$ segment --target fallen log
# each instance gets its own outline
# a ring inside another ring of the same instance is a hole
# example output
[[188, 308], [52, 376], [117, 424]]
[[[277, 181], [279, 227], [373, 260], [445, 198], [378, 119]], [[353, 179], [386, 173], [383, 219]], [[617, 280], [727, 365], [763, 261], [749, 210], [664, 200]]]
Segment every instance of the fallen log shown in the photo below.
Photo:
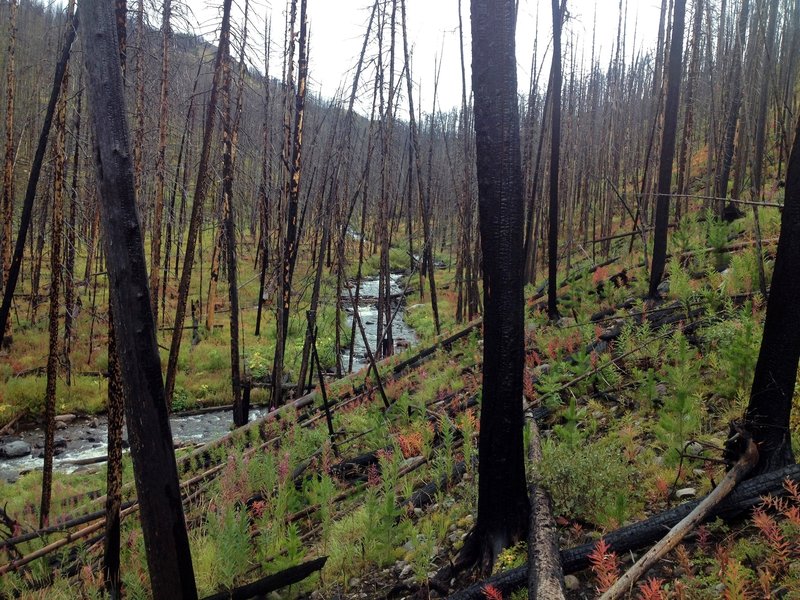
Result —
[[289, 568], [246, 585], [208, 596], [202, 600], [247, 600], [265, 595], [301, 581], [324, 567], [328, 557], [322, 557]]
[[[782, 496], [786, 493], [783, 483], [788, 479], [800, 483], [800, 465], [796, 464], [745, 480], [737, 485], [733, 492], [706, 516], [706, 521], [718, 517], [728, 521], [732, 521], [760, 504], [764, 495]], [[664, 533], [688, 515], [703, 500], [699, 500], [681, 505], [637, 523], [618, 529], [602, 537], [613, 551], [620, 554], [641, 549], [652, 544], [662, 537]], [[526, 585], [528, 578], [528, 567], [522, 566], [499, 574], [468, 587], [449, 596], [449, 600], [485, 600], [482, 591], [489, 584], [504, 594], [508, 594]], [[588, 555], [595, 549], [596, 541], [569, 549], [560, 550], [561, 561], [565, 575], [577, 572], [589, 567]]]
[[[542, 486], [537, 484], [535, 478], [528, 486], [531, 509], [528, 539], [528, 600], [543, 598], [551, 600], [564, 600], [565, 594], [562, 566], [560, 560], [557, 529], [552, 513], [550, 496]], [[530, 434], [529, 461], [534, 465], [543, 461], [539, 432], [535, 419], [531, 419], [529, 424]]]
[[466, 336], [482, 325], [482, 318], [479, 317], [470, 322], [465, 328], [449, 336], [439, 339], [430, 346], [418, 352], [413, 356], [406, 359], [396, 365], [392, 369], [392, 373], [396, 375], [403, 371], [409, 367], [432, 354], [441, 347], [446, 347], [450, 345], [454, 342]]
[[600, 600], [617, 600], [629, 591], [637, 580], [641, 578], [650, 568], [676, 546], [690, 532], [703, 521], [707, 514], [725, 498], [735, 487], [755, 466], [758, 461], [758, 451], [755, 443], [748, 434], [745, 438], [746, 449], [740, 458], [711, 493], [707, 496], [684, 518], [670, 530], [668, 534], [647, 552], [602, 595]]

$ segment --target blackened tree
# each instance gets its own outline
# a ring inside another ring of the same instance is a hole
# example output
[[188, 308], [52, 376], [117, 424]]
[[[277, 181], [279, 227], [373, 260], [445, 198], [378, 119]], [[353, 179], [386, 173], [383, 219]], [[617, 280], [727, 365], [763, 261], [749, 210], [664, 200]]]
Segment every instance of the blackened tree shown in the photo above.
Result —
[[650, 297], [657, 297], [658, 287], [664, 272], [666, 258], [669, 209], [673, 163], [675, 152], [681, 77], [681, 68], [685, 19], [685, 0], [675, 0], [673, 17], [673, 29], [669, 57], [666, 101], [657, 187], [657, 193], [653, 255], [651, 267], [649, 290]]
[[141, 228], [137, 211], [132, 161], [113, 4], [102, 0], [81, 0], [84, 58], [89, 81], [87, 86], [95, 145], [94, 153], [114, 323], [115, 339], [124, 390], [126, 418], [138, 498], [141, 506], [141, 521], [153, 598], [174, 600], [197, 598], [187, 531], [185, 525], [156, 337], [155, 324], [150, 298]]
[[790, 418], [800, 353], [800, 314], [797, 309], [797, 299], [800, 295], [800, 122], [798, 122], [788, 167], [779, 241], [768, 301], [762, 341], [751, 390], [750, 400], [745, 415], [745, 424], [759, 447], [759, 460], [753, 474], [763, 473], [794, 463], [794, 458], [791, 445]]
[[462, 554], [462, 560], [478, 562], [483, 572], [488, 572], [502, 549], [526, 538], [530, 508], [526, 489], [523, 440], [522, 379], [524, 362], [523, 231], [523, 205], [515, 46], [515, 28], [516, 8], [514, 0], [471, 0], [471, 11], [474, 105], [481, 246], [483, 254], [484, 294], [484, 338], [483, 393], [480, 429], [479, 501], [476, 525]]

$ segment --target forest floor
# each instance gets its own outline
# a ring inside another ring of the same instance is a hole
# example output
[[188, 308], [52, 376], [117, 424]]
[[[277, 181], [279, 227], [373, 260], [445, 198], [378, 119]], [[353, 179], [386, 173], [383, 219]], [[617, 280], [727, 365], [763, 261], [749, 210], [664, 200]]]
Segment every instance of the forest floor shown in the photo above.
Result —
[[[476, 515], [482, 348], [479, 322], [457, 325], [453, 319], [453, 289], [442, 291], [446, 334], [435, 339], [429, 307], [412, 297], [407, 319], [421, 337], [418, 347], [380, 362], [386, 407], [374, 377], [363, 372], [329, 384], [333, 434], [328, 431], [318, 394], [304, 407], [288, 405], [204, 448], [177, 451], [198, 588], [202, 596], [226, 590], [318, 557], [327, 557], [324, 569], [301, 582], [273, 593], [271, 598], [439, 598], [435, 574], [455, 560]], [[751, 216], [729, 225], [694, 216], [684, 219], [672, 236], [673, 258], [660, 304], [643, 301], [648, 283], [639, 257], [630, 256], [593, 270], [590, 259], [575, 263], [559, 293], [560, 321], [549, 322], [536, 287], [527, 288], [525, 406], [541, 429], [543, 460], [528, 471], [551, 494], [561, 549], [595, 543], [589, 567], [566, 575], [569, 598], [595, 598], [638, 554], [606, 551], [597, 541], [610, 532], [707, 494], [724, 474], [723, 450], [731, 422], [743, 415], [760, 342], [765, 301], [758, 291], [758, 255], [753, 244]], [[784, 498], [730, 521], [715, 520], [702, 526], [655, 567], [631, 598], [800, 598], [800, 488], [791, 483]], [[102, 538], [86, 524], [101, 523], [105, 474], [103, 466], [55, 478], [53, 531], [0, 549], [1, 562], [24, 558], [72, 533], [69, 543], [0, 576], [0, 596], [64, 598], [100, 597]], [[0, 527], [20, 540], [36, 528], [41, 473], [33, 472], [0, 489], [0, 504], [10, 519]], [[123, 580], [127, 599], [149, 597], [143, 545], [134, 503], [122, 523]], [[527, 563], [527, 549], [521, 544], [501, 554], [495, 571], [510, 571]], [[779, 215], [761, 217], [765, 241], [777, 237]], [[523, 587], [516, 591], [481, 591], [477, 597], [527, 598]], [[464, 573], [446, 583], [454, 592], [477, 580], [475, 573]], [[792, 436], [800, 447], [800, 407], [795, 405]], [[434, 345], [435, 351], [408, 363], [407, 359]], [[124, 481], [132, 481], [131, 465], [126, 456]], [[774, 245], [766, 244], [768, 274]], [[445, 344], [440, 340], [460, 331], [464, 335]], [[124, 500], [135, 500], [130, 483]]]

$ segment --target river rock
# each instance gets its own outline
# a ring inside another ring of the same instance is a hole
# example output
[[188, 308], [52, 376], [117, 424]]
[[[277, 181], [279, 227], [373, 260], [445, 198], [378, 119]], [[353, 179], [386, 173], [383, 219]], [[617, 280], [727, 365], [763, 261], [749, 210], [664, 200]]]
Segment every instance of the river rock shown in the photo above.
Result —
[[69, 424], [73, 422], [76, 418], [76, 415], [68, 413], [69, 414], [57, 415], [54, 420], [58, 423], [62, 423]]
[[18, 458], [29, 455], [31, 452], [31, 446], [27, 443], [21, 440], [13, 440], [0, 445], [0, 457], [5, 458]]

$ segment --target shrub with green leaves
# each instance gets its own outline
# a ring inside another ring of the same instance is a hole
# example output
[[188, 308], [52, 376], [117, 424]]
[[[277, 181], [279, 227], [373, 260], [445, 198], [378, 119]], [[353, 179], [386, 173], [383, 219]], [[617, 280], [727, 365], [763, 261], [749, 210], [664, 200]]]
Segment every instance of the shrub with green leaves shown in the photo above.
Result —
[[[617, 441], [607, 438], [599, 441], [581, 444], [561, 443], [551, 439], [545, 439], [542, 444], [543, 460], [537, 467], [537, 476], [552, 496], [555, 513], [603, 525], [624, 521], [638, 509], [639, 501], [636, 469], [624, 460], [621, 446]], [[624, 501], [620, 507], [619, 493], [624, 494]]]

